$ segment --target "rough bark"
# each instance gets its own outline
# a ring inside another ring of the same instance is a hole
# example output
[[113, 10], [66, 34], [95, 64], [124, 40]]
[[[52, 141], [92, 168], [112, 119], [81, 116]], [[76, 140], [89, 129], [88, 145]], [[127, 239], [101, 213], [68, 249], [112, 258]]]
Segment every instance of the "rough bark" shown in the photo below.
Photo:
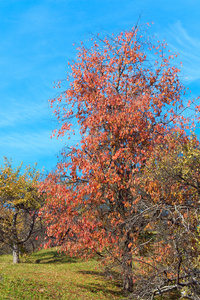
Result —
[[125, 242], [124, 252], [123, 267], [123, 288], [124, 290], [129, 292], [133, 292], [133, 280], [132, 263], [132, 258], [131, 247], [129, 247], [130, 243], [131, 243], [132, 239], [130, 236], [130, 235], [129, 231], [127, 234], [127, 238]]
[[[133, 292], [133, 277], [132, 272], [128, 273], [130, 272], [125, 272], [123, 280], [123, 287], [124, 291]], [[132, 267], [129, 265], [127, 265], [128, 269], [129, 269]]]

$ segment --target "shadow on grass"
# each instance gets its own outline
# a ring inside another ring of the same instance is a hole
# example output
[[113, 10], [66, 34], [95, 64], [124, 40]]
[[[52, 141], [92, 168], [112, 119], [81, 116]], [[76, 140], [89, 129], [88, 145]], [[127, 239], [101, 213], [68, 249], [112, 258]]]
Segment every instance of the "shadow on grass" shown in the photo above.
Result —
[[90, 283], [92, 284], [87, 284], [87, 286], [85, 285], [81, 285], [77, 284], [77, 288], [78, 286], [79, 288], [87, 290], [92, 293], [96, 294], [100, 292], [105, 295], [107, 296], [110, 295], [117, 297], [123, 296], [125, 295], [123, 291], [114, 291], [111, 289], [104, 287], [106, 286], [101, 286], [101, 284]]
[[34, 254], [30, 257], [27, 262], [29, 263], [46, 264], [58, 264], [73, 263], [77, 263], [78, 261], [78, 259], [71, 257], [67, 256], [63, 253], [62, 253], [55, 251], [49, 251], [47, 252], [38, 252]]
[[106, 272], [108, 271], [78, 271], [78, 273], [86, 274], [91, 275], [100, 276], [110, 280], [111, 279], [113, 280], [113, 284], [116, 286], [121, 287], [121, 280], [118, 272], [112, 271]]

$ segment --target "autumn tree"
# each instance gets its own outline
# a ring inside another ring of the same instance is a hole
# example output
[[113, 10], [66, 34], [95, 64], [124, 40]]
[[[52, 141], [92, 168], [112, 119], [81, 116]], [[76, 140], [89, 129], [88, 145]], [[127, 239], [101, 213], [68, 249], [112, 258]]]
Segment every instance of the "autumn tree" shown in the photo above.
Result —
[[23, 174], [22, 171], [22, 164], [17, 169], [13, 168], [11, 162], [5, 158], [4, 165], [0, 167], [0, 243], [12, 248], [13, 254], [13, 263], [19, 263], [19, 254], [26, 242], [30, 239], [34, 232], [39, 209], [43, 202], [43, 197], [38, 192], [38, 185], [40, 178], [40, 173], [33, 167], [27, 167]]
[[137, 243], [145, 244], [142, 240], [144, 231], [154, 214], [152, 195], [141, 186], [141, 180], [146, 164], [156, 145], [165, 144], [167, 137], [171, 135], [176, 131], [184, 135], [184, 124], [179, 115], [183, 109], [182, 100], [184, 89], [178, 78], [179, 69], [171, 64], [174, 55], [165, 51], [166, 45], [159, 43], [151, 44], [141, 36], [140, 30], [136, 27], [129, 31], [122, 32], [117, 36], [108, 36], [103, 39], [98, 35], [93, 42], [93, 46], [89, 49], [82, 44], [78, 51], [77, 60], [69, 63], [71, 70], [68, 79], [69, 86], [57, 99], [51, 99], [51, 105], [61, 127], [52, 134], [61, 137], [75, 134], [73, 126], [73, 116], [77, 122], [81, 137], [79, 144], [75, 145], [70, 149], [64, 148], [56, 171], [51, 173], [46, 180], [43, 187], [46, 191], [47, 199], [43, 212], [48, 225], [48, 234], [55, 243], [62, 246], [62, 250], [74, 255], [78, 254], [84, 257], [89, 257], [97, 253], [113, 261], [121, 267], [123, 279], [123, 289], [132, 292], [135, 272], [133, 268], [135, 258], [139, 253], [140, 248]]

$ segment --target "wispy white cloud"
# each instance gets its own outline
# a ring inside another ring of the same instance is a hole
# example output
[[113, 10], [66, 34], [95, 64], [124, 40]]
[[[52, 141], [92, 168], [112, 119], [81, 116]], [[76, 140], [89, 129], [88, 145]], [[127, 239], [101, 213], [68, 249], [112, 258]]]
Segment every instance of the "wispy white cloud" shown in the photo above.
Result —
[[165, 32], [167, 37], [169, 48], [174, 51], [179, 53], [179, 60], [183, 62], [182, 71], [183, 75], [186, 76], [189, 81], [192, 81], [200, 79], [200, 37], [194, 37], [191, 32], [190, 34], [179, 20], [175, 23], [170, 25], [166, 31]]
[[51, 115], [50, 114], [50, 109], [48, 109], [47, 104], [34, 102], [27, 103], [19, 102], [18, 103], [15, 99], [9, 101], [9, 105], [8, 106], [6, 102], [1, 108], [0, 113], [0, 128], [4, 128], [8, 129], [8, 127], [16, 126], [22, 124], [29, 124], [29, 125], [36, 122], [37, 120], [46, 121], [50, 120]]
[[40, 153], [45, 151], [46, 155], [47, 154], [57, 151], [60, 146], [61, 148], [61, 141], [59, 140], [53, 139], [55, 140], [50, 139], [51, 131], [49, 130], [41, 130], [43, 131], [32, 133], [34, 132], [27, 132], [23, 133], [15, 132], [9, 132], [9, 134], [1, 134], [0, 136], [1, 144], [1, 148], [0, 152], [2, 152], [4, 148], [5, 149], [15, 149], [16, 151], [21, 150], [25, 153]]
[[34, 163], [38, 163], [38, 168], [41, 169], [44, 167], [49, 171], [55, 167], [57, 160], [56, 156], [59, 152], [59, 150], [63, 147], [63, 143], [61, 141], [54, 139], [55, 140], [50, 139], [51, 132], [48, 130], [41, 130], [43, 131], [32, 133], [34, 132], [15, 132], [13, 131], [6, 134], [0, 134], [1, 147], [0, 148], [0, 157], [1, 165], [3, 162], [3, 156], [13, 160], [13, 166], [16, 167], [23, 162], [25, 167], [27, 165], [33, 165]]
[[50, 129], [43, 130], [38, 130], [37, 132], [27, 131], [23, 132], [11, 131], [5, 134], [3, 133], [0, 134], [1, 147], [0, 148], [0, 156], [7, 154], [3, 153], [4, 149], [17, 150], [15, 151], [21, 150], [25, 153], [33, 153], [44, 154], [48, 155], [54, 153], [54, 154], [61, 150], [65, 146], [70, 146], [75, 143], [76, 143], [80, 140], [80, 136], [77, 129], [77, 134], [69, 141], [67, 137], [61, 138], [51, 138], [52, 133]]

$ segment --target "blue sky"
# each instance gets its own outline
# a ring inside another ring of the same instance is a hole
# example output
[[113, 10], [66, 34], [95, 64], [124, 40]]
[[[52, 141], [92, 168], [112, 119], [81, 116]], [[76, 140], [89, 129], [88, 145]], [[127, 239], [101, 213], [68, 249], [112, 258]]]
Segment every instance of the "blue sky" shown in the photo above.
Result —
[[44, 167], [46, 171], [50, 171], [56, 164], [57, 160], [56, 156], [68, 140], [50, 139], [52, 130], [56, 128], [56, 123], [48, 104], [48, 99], [55, 97], [58, 91], [53, 88], [54, 82], [67, 77], [67, 62], [75, 57], [76, 49], [71, 45], [75, 43], [79, 44], [81, 40], [89, 39], [90, 33], [107, 32], [116, 34], [122, 30], [131, 29], [141, 14], [140, 23], [153, 22], [149, 34], [155, 35], [157, 39], [161, 40], [165, 39], [170, 49], [180, 53], [178, 60], [184, 62], [181, 75], [184, 84], [190, 88], [192, 97], [200, 95], [200, 0], [194, 0], [100, 0], [17, 0], [0, 1], [0, 34], [1, 38], [0, 47], [0, 100], [1, 104], [0, 115], [0, 164], [2, 164], [4, 155], [12, 159], [15, 167], [23, 161], [26, 166], [37, 162], [40, 169]]

